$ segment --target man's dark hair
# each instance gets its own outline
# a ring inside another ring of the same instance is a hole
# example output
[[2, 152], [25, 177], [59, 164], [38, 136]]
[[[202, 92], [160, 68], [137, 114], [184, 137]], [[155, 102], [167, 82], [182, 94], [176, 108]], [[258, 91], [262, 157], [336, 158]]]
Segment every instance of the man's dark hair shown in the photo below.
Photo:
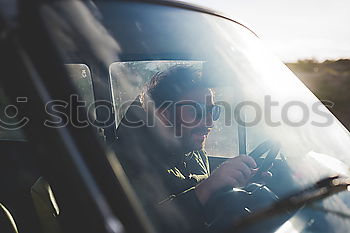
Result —
[[147, 87], [146, 93], [154, 102], [156, 108], [160, 107], [164, 103], [167, 101], [175, 102], [179, 100], [182, 96], [191, 91], [198, 88], [205, 88], [200, 69], [195, 68], [187, 66], [175, 66], [163, 72], [159, 72], [154, 75], [151, 79]]

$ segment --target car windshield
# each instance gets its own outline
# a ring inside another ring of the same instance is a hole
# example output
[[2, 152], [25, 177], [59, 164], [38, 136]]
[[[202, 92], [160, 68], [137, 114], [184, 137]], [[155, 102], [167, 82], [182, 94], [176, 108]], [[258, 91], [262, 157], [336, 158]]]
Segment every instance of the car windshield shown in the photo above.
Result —
[[[160, 161], [149, 155], [159, 153], [168, 158], [164, 146], [168, 142], [160, 142], [165, 138], [169, 139], [168, 127], [157, 127], [157, 121], [149, 120], [150, 112], [157, 116], [158, 105], [146, 112], [144, 95], [153, 98], [158, 95], [149, 95], [151, 81], [156, 77], [163, 77], [172, 72], [185, 72], [182, 77], [174, 75], [175, 79], [187, 76], [186, 70], [199, 72], [213, 98], [212, 106], [220, 106], [220, 116], [216, 121], [213, 107], [209, 115], [214, 119], [210, 132], [197, 133], [203, 140], [203, 150], [208, 158], [212, 173], [226, 159], [236, 157], [241, 153], [249, 154], [264, 142], [271, 148], [278, 147], [272, 163], [264, 166], [273, 174], [265, 184], [279, 199], [311, 185], [323, 178], [334, 175], [349, 176], [350, 156], [349, 152], [350, 138], [349, 133], [342, 125], [287, 67], [267, 50], [256, 35], [242, 25], [226, 18], [185, 8], [181, 5], [174, 7], [164, 4], [143, 3], [118, 1], [58, 1], [41, 7], [41, 13], [51, 37], [61, 56], [64, 64], [78, 64], [90, 74], [94, 91], [94, 98], [89, 87], [88, 99], [110, 102], [113, 107], [108, 112], [99, 101], [96, 105], [97, 121], [103, 124], [108, 144], [112, 145], [134, 189], [156, 229], [161, 229], [172, 221], [180, 225], [191, 225], [197, 218], [188, 218], [183, 213], [183, 206], [162, 212], [158, 204], [168, 200], [167, 194], [176, 194], [170, 190], [178, 185], [176, 179], [161, 179], [158, 184], [149, 170], [165, 170], [167, 174], [176, 173], [174, 177], [187, 181], [187, 175], [177, 167], [164, 167]], [[275, 226], [276, 232], [347, 232], [350, 227], [350, 196], [346, 192], [331, 196], [295, 212]], [[269, 155], [262, 153], [254, 157], [259, 167], [269, 159]], [[147, 116], [147, 122], [141, 126], [127, 123], [135, 123]], [[160, 92], [168, 96], [176, 92], [172, 89], [165, 89]], [[195, 110], [208, 111], [208, 105], [199, 109], [198, 105], [189, 105]], [[197, 183], [185, 184], [182, 191], [196, 187]], [[177, 141], [181, 134], [170, 139], [176, 146], [182, 147]], [[194, 87], [189, 89], [191, 95], [198, 90]], [[196, 114], [196, 119], [204, 116]], [[182, 88], [187, 89], [191, 82]], [[204, 160], [200, 155], [195, 158]], [[327, 210], [336, 210], [337, 214]]]

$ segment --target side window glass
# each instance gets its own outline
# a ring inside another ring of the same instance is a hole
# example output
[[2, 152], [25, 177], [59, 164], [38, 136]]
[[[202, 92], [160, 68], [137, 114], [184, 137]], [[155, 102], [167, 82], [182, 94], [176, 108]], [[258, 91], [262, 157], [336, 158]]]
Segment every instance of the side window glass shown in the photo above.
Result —
[[129, 106], [142, 91], [143, 87], [147, 85], [152, 76], [158, 72], [162, 72], [174, 66], [192, 66], [201, 69], [203, 65], [203, 61], [190, 61], [186, 60], [166, 61], [143, 61], [121, 62], [115, 62], [111, 64], [109, 69], [110, 73], [110, 80], [113, 98], [113, 103], [116, 117], [115, 121], [117, 126], [119, 124], [126, 112]]
[[[118, 126], [125, 114], [129, 106], [143, 90], [142, 90], [148, 83], [152, 76], [158, 72], [162, 72], [174, 66], [191, 66], [202, 70], [203, 68], [204, 61], [184, 60], [177, 60], [175, 61], [142, 61], [120, 62], [115, 62], [110, 65], [110, 80], [112, 91], [116, 125]], [[220, 105], [223, 112], [221, 113], [226, 117], [220, 117], [215, 124], [210, 136], [206, 143], [206, 149], [208, 153], [213, 156], [221, 156], [228, 157], [238, 153], [238, 145], [237, 124], [233, 117], [233, 110], [230, 104], [227, 109], [227, 104], [237, 101], [237, 93], [232, 91], [232, 88], [222, 88], [214, 88], [215, 96], [214, 101]], [[227, 135], [231, 135], [231, 137], [227, 137]]]

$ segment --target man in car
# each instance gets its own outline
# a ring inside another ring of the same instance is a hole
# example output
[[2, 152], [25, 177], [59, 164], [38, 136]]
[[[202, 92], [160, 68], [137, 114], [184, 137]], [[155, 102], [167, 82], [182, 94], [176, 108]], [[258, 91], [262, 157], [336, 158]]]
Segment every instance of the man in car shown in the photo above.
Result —
[[[206, 229], [208, 205], [210, 199], [222, 190], [228, 190], [246, 186], [257, 172], [255, 160], [246, 155], [241, 155], [228, 159], [211, 173], [207, 156], [204, 148], [206, 140], [209, 135], [215, 120], [219, 119], [220, 109], [214, 102], [214, 93], [209, 84], [198, 70], [190, 67], [177, 66], [164, 72], [158, 73], [152, 77], [143, 94], [135, 100], [129, 108], [117, 130], [117, 141], [115, 145], [115, 150], [123, 167], [143, 206], [154, 225], [161, 232], [200, 232]], [[155, 116], [155, 122], [149, 120], [149, 115]], [[153, 103], [153, 107], [149, 107], [149, 103]]]
[[146, 93], [154, 103], [156, 110], [156, 115], [164, 125], [172, 128], [173, 135], [180, 143], [177, 152], [177, 159], [173, 160], [172, 168], [168, 170], [170, 175], [178, 179], [180, 183], [187, 183], [183, 189], [194, 187], [195, 196], [202, 205], [205, 205], [212, 195], [219, 190], [226, 187], [244, 187], [255, 174], [257, 165], [253, 159], [246, 155], [240, 155], [227, 160], [210, 174], [208, 159], [204, 149], [206, 140], [209, 135], [215, 121], [219, 118], [220, 110], [219, 106], [215, 105], [213, 90], [207, 86], [200, 73], [195, 69], [188, 67], [176, 67], [162, 73], [159, 73], [152, 78], [147, 88]]

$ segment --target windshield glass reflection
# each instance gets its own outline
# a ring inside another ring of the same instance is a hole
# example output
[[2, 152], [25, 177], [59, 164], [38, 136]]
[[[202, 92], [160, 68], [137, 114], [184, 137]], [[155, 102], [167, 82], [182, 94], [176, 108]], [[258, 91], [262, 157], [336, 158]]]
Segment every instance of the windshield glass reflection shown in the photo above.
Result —
[[[53, 34], [65, 39], [56, 41], [66, 61], [75, 60], [87, 65], [91, 71], [94, 86], [110, 91], [114, 114], [113, 125], [117, 137], [109, 139], [133, 186], [151, 219], [162, 229], [163, 225], [187, 227], [193, 221], [200, 221], [198, 211], [184, 214], [189, 207], [181, 205], [171, 205], [166, 211], [157, 206], [153, 212], [155, 203], [167, 204], [186, 192], [195, 192], [196, 200], [187, 200], [186, 204], [205, 205], [212, 195], [198, 197], [199, 185], [207, 182], [226, 164], [219, 166], [224, 160], [238, 161], [243, 144], [248, 155], [265, 141], [274, 141], [267, 150], [255, 158], [245, 157], [243, 162], [249, 169], [249, 178], [257, 178], [256, 174], [268, 176], [269, 180], [247, 192], [259, 190], [272, 201], [261, 206], [253, 201], [249, 211], [265, 207], [273, 203], [275, 196], [281, 198], [296, 190], [312, 185], [322, 178], [339, 174], [348, 177], [350, 160], [348, 149], [350, 142], [349, 133], [316, 97], [294, 76], [292, 72], [265, 49], [255, 35], [242, 26], [231, 21], [207, 14], [176, 8], [146, 4], [107, 1], [89, 5], [79, 5], [83, 12], [96, 20], [92, 29], [56, 22]], [[325, 232], [338, 224], [350, 227], [348, 221], [331, 213], [324, 213], [306, 208], [299, 219], [307, 223], [311, 232]], [[341, 210], [344, 214], [350, 212], [348, 205], [350, 200], [347, 194], [338, 194], [318, 203], [325, 208]], [[56, 21], [55, 14], [65, 14], [67, 21], [85, 16], [72, 14], [69, 9], [77, 3], [57, 3], [43, 14], [51, 21]], [[155, 91], [157, 82], [171, 76], [174, 82], [172, 86]], [[229, 188], [245, 188], [248, 183], [237, 180]], [[172, 95], [185, 90], [182, 94], [171, 99]], [[161, 177], [160, 173], [170, 175], [170, 179]], [[266, 171], [258, 171], [265, 163]], [[195, 172], [188, 170], [192, 166], [197, 167]], [[164, 100], [172, 100], [166, 107]], [[286, 222], [285, 228], [295, 224]], [[240, 126], [244, 128], [244, 133], [239, 133]], [[164, 216], [160, 223], [157, 216]], [[158, 98], [163, 102], [158, 105]], [[273, 148], [278, 144], [278, 150]]]

